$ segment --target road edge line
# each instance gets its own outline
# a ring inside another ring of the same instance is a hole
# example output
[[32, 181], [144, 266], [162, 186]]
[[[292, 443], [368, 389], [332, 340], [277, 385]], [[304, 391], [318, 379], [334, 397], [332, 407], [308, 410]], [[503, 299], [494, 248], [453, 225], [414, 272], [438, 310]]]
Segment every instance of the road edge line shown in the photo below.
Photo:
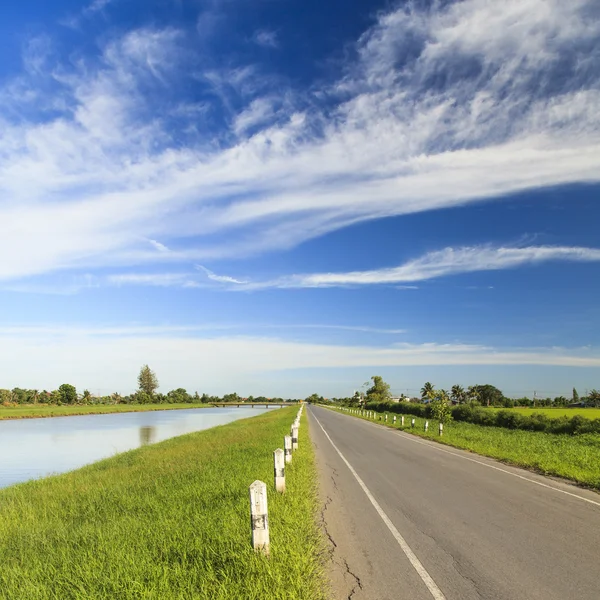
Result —
[[444, 595], [410, 547], [406, 541], [383, 510], [368, 488], [348, 461], [337, 447], [318, 419], [311, 411], [311, 415], [319, 426], [333, 447], [357, 481], [371, 503], [396, 540], [413, 567], [416, 571], [435, 600], [446, 600]]
[[[585, 497], [550, 485], [536, 480], [485, 462], [448, 450], [446, 445], [440, 443], [434, 440], [430, 440], [396, 428], [371, 422], [365, 419], [358, 419], [371, 425], [396, 434], [403, 439], [409, 441], [427, 446], [435, 450], [443, 452], [457, 457], [507, 474], [540, 486], [594, 505], [600, 507], [600, 502]], [[492, 460], [499, 461], [493, 457], [487, 457], [484, 455], [478, 455]], [[469, 451], [453, 446], [449, 446], [464, 452]], [[516, 469], [524, 469], [516, 465], [509, 465]], [[565, 485], [572, 485], [569, 482]], [[337, 413], [341, 415], [346, 413]], [[345, 415], [350, 417], [353, 415]]]

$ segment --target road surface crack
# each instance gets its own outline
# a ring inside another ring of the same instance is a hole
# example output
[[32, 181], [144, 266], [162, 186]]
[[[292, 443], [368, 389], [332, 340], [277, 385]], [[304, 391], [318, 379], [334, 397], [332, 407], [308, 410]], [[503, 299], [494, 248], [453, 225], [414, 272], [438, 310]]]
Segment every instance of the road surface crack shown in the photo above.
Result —
[[331, 535], [328, 529], [325, 517], [325, 513], [329, 506], [333, 500], [331, 496], [327, 496], [326, 500], [321, 511], [321, 524], [322, 528], [326, 535], [332, 547], [329, 549], [330, 558], [332, 558], [335, 548], [337, 548], [337, 544]]
[[343, 562], [346, 573], [350, 575], [354, 579], [355, 583], [346, 599], [348, 600], [352, 600], [352, 598], [357, 591], [363, 589], [362, 583], [360, 578], [351, 570], [349, 564], [345, 558]]

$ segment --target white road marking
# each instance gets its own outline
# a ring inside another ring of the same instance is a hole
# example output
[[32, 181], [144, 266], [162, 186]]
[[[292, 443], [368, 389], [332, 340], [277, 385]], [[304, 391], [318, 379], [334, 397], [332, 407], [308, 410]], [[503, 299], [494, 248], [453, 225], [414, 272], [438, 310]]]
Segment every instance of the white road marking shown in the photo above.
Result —
[[394, 537], [435, 600], [445, 600], [445, 596], [441, 591], [400, 533], [378, 503], [365, 484], [351, 465], [337, 447], [314, 414], [312, 415], [335, 450], [349, 469], [384, 522]]
[[[432, 449], [449, 454], [468, 461], [476, 463], [481, 465], [510, 475], [537, 485], [575, 498], [600, 507], [600, 502], [579, 495], [547, 484], [524, 476], [482, 461], [454, 452], [442, 447], [434, 441], [423, 441], [406, 432], [389, 428], [396, 432], [402, 439], [427, 446]], [[381, 426], [367, 421], [369, 424], [379, 428]]]

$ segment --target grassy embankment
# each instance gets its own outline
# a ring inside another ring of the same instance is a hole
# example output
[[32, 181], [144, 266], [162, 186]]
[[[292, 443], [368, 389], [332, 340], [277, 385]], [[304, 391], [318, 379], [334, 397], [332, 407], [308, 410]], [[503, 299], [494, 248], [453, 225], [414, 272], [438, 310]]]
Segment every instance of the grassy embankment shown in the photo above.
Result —
[[[286, 471], [287, 494], [276, 495], [273, 485], [273, 450], [281, 446], [296, 413], [297, 408], [283, 409], [131, 451], [63, 475], [0, 489], [0, 598], [34, 600], [169, 599], [246, 600], [298, 599], [317, 600], [324, 598], [321, 563], [322, 541], [315, 519], [318, 504], [314, 458], [308, 436], [306, 414], [302, 416], [299, 447]], [[248, 486], [258, 478], [268, 484], [271, 555], [268, 559], [251, 550]]]
[[[451, 422], [445, 426], [442, 438], [438, 434], [438, 423], [430, 419], [430, 428], [428, 432], [424, 431], [425, 419], [415, 417], [415, 428], [410, 427], [412, 416], [405, 414], [405, 427], [400, 427], [400, 415], [396, 415], [398, 420], [395, 427], [421, 437], [497, 459], [507, 463], [531, 469], [544, 474], [562, 477], [595, 489], [600, 489], [600, 435], [594, 434], [570, 435], [506, 429], [498, 427], [486, 427], [463, 422]], [[393, 413], [388, 413], [388, 427], [392, 427]], [[380, 424], [386, 424], [383, 420], [376, 420]]]
[[9, 407], [0, 406], [0, 420], [13, 419], [51, 417], [81, 415], [148, 411], [179, 409], [205, 408], [212, 405], [200, 403], [196, 404], [182, 403], [176, 404], [142, 404], [90, 405], [61, 405], [63, 406], [39, 404]]

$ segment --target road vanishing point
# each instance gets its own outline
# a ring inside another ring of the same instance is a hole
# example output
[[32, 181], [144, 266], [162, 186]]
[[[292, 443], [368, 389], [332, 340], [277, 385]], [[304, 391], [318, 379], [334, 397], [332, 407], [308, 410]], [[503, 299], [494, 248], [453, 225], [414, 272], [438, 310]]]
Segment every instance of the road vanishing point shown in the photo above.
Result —
[[328, 538], [331, 555], [330, 574], [335, 598], [357, 600], [600, 600], [600, 494], [495, 461], [323, 408], [311, 406], [308, 411], [312, 440], [315, 447], [322, 495], [322, 526]]

